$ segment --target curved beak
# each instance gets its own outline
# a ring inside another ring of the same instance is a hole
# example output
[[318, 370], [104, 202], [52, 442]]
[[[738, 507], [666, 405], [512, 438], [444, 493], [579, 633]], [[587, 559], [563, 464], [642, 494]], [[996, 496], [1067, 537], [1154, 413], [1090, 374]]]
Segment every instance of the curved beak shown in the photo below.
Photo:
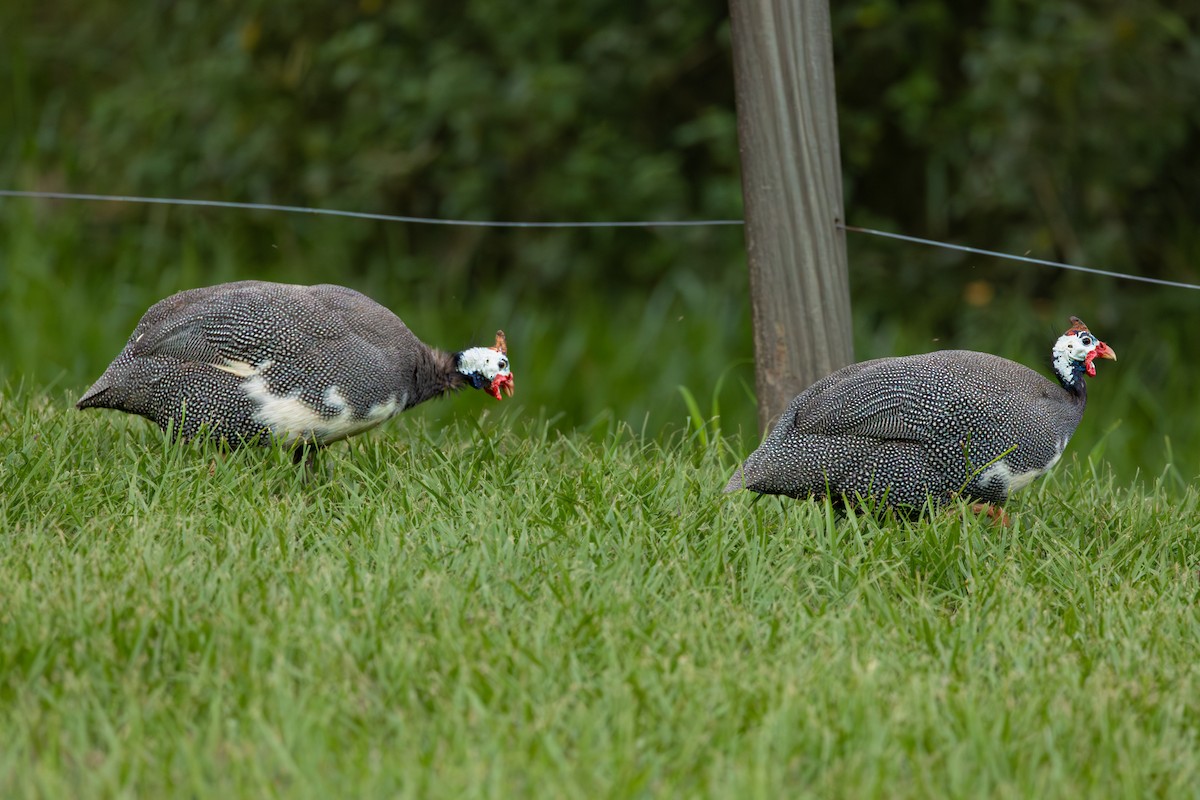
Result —
[[502, 390], [507, 396], [511, 397], [514, 392], [514, 380], [511, 373], [497, 375], [493, 380], [487, 390], [495, 399], [502, 400]]

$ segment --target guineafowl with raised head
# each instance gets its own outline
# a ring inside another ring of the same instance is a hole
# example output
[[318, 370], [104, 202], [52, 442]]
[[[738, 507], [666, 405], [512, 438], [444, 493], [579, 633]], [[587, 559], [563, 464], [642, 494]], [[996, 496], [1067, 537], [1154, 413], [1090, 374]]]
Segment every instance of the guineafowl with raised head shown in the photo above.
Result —
[[183, 291], [159, 301], [144, 314], [121, 353], [77, 403], [78, 409], [107, 408], [140, 415], [186, 439], [204, 430], [234, 446], [253, 441], [263, 445], [275, 438], [293, 446], [319, 447], [375, 427], [401, 411], [464, 386], [484, 389], [498, 400], [514, 386], [503, 332], [497, 332], [495, 345], [448, 353], [426, 346], [390, 310], [357, 291], [337, 285], [304, 286], [256, 281], [242, 281]]
[[872, 360], [848, 366], [822, 379], [795, 398], [770, 434], [728, 481], [725, 493], [744, 488], [763, 494], [819, 499], [828, 496], [833, 503], [895, 509], [911, 515], [929, 503], [935, 507], [959, 497], [979, 503], [980, 509], [996, 515], [1011, 494], [1043, 474], [1058, 461], [1082, 417], [1086, 402], [1085, 376], [1095, 376], [1094, 359], [1116, 359], [1115, 353], [1074, 316], [1070, 327], [1051, 348], [1055, 382], [1018, 363], [989, 354], [958, 350]]

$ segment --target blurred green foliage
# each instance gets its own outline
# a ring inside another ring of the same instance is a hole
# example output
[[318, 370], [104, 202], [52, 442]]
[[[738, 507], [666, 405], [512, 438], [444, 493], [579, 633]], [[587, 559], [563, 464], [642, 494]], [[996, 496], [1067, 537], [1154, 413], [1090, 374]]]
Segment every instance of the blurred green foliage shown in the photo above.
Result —
[[[0, 8], [0, 187], [268, 202], [412, 215], [521, 220], [730, 218], [742, 215], [726, 3], [472, 0], [278, 3], [185, 0], [137, 4], [51, 0]], [[504, 326], [512, 343], [520, 403], [560, 413], [563, 426], [621, 419], [652, 432], [694, 417], [682, 396], [719, 398], [723, 430], [753, 432], [751, 350], [742, 235], [739, 229], [504, 230], [426, 226], [227, 210], [0, 200], [0, 373], [43, 384], [86, 385], [112, 356], [149, 303], [180, 288], [244, 277], [349, 283], [394, 308], [425, 341], [447, 348], [465, 346]], [[852, 0], [833, 8], [847, 219], [857, 224], [1197, 283], [1200, 233], [1193, 221], [1200, 162], [1200, 8], [1153, 0], [1042, 3], [1022, 0], [953, 4], [939, 0]], [[1172, 461], [1190, 476], [1200, 472], [1200, 387], [1186, 359], [1200, 292], [1171, 290], [855, 237], [849, 241], [857, 352], [861, 358], [946, 347], [991, 350], [1038, 367], [1071, 312], [1082, 317], [1121, 354], [1092, 384], [1093, 404], [1075, 445], [1085, 451], [1102, 446], [1121, 476], [1160, 471]], [[444, 415], [479, 401], [472, 396], [421, 412]]]

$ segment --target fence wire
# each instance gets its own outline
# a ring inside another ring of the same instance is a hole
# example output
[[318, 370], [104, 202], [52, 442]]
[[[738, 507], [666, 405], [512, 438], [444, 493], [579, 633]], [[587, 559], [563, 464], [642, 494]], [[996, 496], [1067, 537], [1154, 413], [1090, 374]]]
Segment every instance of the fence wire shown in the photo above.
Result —
[[[611, 228], [682, 228], [744, 225], [744, 221], [739, 219], [596, 221], [561, 221], [557, 222], [474, 220], [396, 215], [288, 205], [194, 199], [38, 191], [0, 190], [0, 197], [104, 202], [221, 208], [306, 214], [416, 224], [471, 227], [534, 229]], [[1182, 289], [1200, 290], [1200, 285], [1093, 268], [1045, 259], [1007, 253], [844, 224], [838, 226], [845, 231], [1030, 264]]]

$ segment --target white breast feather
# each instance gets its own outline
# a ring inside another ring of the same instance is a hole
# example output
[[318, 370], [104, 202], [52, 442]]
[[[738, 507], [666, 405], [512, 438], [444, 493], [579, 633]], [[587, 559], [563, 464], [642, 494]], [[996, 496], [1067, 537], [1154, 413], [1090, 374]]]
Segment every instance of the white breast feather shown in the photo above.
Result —
[[407, 397], [390, 396], [387, 400], [371, 407], [363, 418], [355, 419], [347, 400], [336, 385], [327, 389], [324, 398], [327, 405], [341, 410], [333, 417], [323, 417], [300, 399], [298, 390], [285, 395], [272, 394], [263, 377], [255, 374], [242, 383], [242, 389], [259, 404], [254, 420], [270, 429], [274, 435], [290, 443], [305, 440], [329, 443], [351, 436], [374, 427], [391, 418], [404, 407]]
[[1039, 477], [1045, 474], [1056, 465], [1061, 458], [1065, 446], [1065, 442], [1059, 444], [1058, 451], [1043, 469], [1037, 469], [1020, 473], [1016, 472], [1003, 460], [997, 462], [984, 471], [980, 476], [980, 483], [985, 486], [990, 486], [999, 481], [1001, 485], [1005, 486], [1010, 494], [1026, 487]]
[[348, 409], [349, 403], [341, 393], [340, 389], [336, 384], [329, 387], [326, 391], [324, 399], [326, 404], [332, 407], [340, 409], [344, 412]]

